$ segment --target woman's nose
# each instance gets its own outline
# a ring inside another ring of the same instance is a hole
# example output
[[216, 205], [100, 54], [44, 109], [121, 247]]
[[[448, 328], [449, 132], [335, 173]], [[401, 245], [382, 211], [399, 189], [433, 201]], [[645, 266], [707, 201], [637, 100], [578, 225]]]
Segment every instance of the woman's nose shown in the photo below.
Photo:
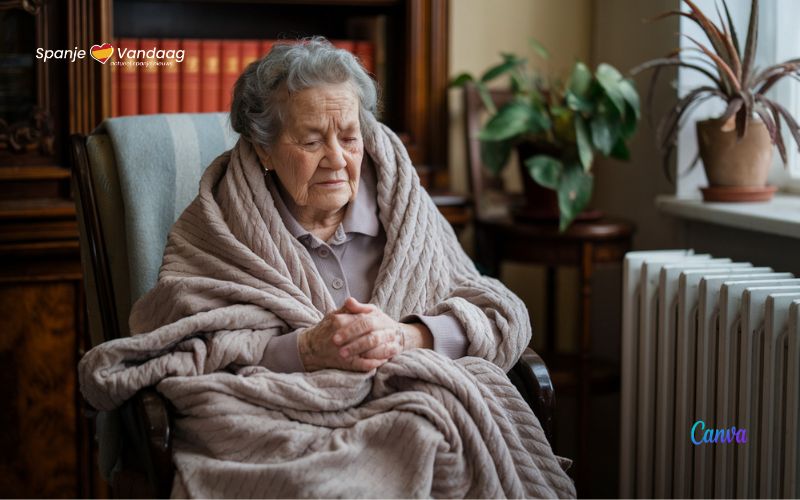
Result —
[[333, 169], [341, 169], [346, 167], [347, 163], [344, 155], [344, 151], [338, 141], [331, 141], [331, 143], [327, 146], [326, 153], [321, 166]]

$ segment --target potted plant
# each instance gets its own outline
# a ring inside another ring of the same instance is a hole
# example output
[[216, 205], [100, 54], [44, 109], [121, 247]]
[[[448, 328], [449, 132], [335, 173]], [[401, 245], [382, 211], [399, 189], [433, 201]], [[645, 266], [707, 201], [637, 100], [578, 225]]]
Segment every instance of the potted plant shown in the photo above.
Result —
[[670, 11], [657, 16], [655, 20], [671, 16], [683, 16], [700, 26], [710, 42], [706, 44], [684, 34], [693, 46], [677, 50], [667, 56], [649, 61], [634, 69], [634, 73], [654, 69], [649, 94], [658, 78], [660, 70], [666, 67], [680, 67], [698, 72], [708, 79], [708, 83], [689, 90], [661, 120], [657, 129], [657, 139], [664, 155], [666, 172], [669, 178], [667, 162], [676, 145], [682, 119], [696, 104], [711, 98], [721, 99], [727, 105], [721, 116], [696, 122], [696, 127], [700, 154], [710, 186], [702, 190], [706, 201], [753, 201], [770, 199], [776, 188], [766, 185], [774, 144], [777, 148], [785, 166], [787, 159], [782, 123], [786, 123], [796, 143], [800, 146], [800, 130], [796, 121], [788, 110], [765, 94], [784, 78], [797, 75], [800, 65], [800, 58], [762, 68], [756, 67], [754, 63], [758, 34], [758, 0], [752, 0], [745, 44], [741, 46], [725, 0], [721, 0], [725, 16], [718, 10], [719, 23], [712, 22], [692, 0], [684, 0], [690, 11]]
[[[502, 54], [502, 62], [488, 69], [479, 79], [465, 72], [452, 80], [451, 86], [475, 85], [489, 113], [488, 120], [480, 132], [482, 162], [496, 175], [506, 166], [512, 150], [517, 149], [530, 206], [538, 206], [543, 194], [530, 191], [531, 187], [541, 186], [555, 193], [553, 197], [561, 231], [565, 230], [590, 202], [593, 186], [592, 165], [596, 157], [604, 156], [627, 160], [629, 153], [626, 142], [636, 130], [640, 114], [639, 97], [632, 83], [609, 64], [599, 64], [594, 73], [582, 62], [575, 62], [568, 78], [564, 81], [543, 76], [527, 66], [527, 61], [514, 54]], [[487, 84], [502, 76], [508, 76], [513, 99], [497, 110], [490, 96]], [[541, 56], [545, 58], [549, 55], [539, 44], [532, 42]]]

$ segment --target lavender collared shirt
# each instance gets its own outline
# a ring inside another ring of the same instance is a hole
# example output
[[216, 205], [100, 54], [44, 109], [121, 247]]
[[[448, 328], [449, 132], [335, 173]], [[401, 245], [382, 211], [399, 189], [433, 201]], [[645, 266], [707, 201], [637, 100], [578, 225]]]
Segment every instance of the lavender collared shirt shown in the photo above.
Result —
[[[274, 174], [266, 175], [266, 182], [275, 202], [276, 208], [289, 232], [305, 247], [338, 307], [350, 296], [363, 303], [369, 302], [382, 259], [387, 237], [378, 217], [377, 200], [377, 183], [375, 169], [366, 154], [361, 169], [359, 189], [353, 202], [348, 205], [345, 215], [332, 237], [326, 243], [305, 229], [295, 218], [284, 201], [284, 195]], [[401, 323], [421, 322], [429, 328], [433, 337], [433, 349], [443, 355], [455, 359], [466, 356], [467, 340], [462, 324], [452, 315], [447, 313], [439, 316], [428, 316], [413, 314], [400, 319]], [[298, 348], [299, 335], [304, 329], [303, 328], [272, 338], [267, 345], [261, 364], [271, 370], [278, 372], [295, 372], [304, 371]]]

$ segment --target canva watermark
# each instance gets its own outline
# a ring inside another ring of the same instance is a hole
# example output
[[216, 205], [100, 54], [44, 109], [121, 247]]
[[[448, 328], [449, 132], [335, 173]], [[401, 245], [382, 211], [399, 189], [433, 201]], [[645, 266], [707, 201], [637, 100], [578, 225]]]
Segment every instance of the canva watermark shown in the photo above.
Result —
[[692, 426], [690, 432], [690, 439], [693, 444], [697, 446], [707, 444], [732, 444], [730, 443], [742, 444], [747, 443], [747, 431], [743, 428], [738, 429], [734, 426], [726, 429], [721, 429], [707, 428], [706, 423], [702, 420], [698, 420]]
[[36, 58], [45, 62], [54, 60], [74, 62], [85, 59], [88, 55], [103, 65], [113, 58], [116, 52], [116, 60], [111, 63], [115, 65], [126, 65], [147, 66], [151, 65], [166, 66], [175, 62], [179, 63], [183, 62], [185, 55], [185, 49], [160, 49], [156, 47], [134, 50], [121, 47], [116, 48], [110, 43], [94, 44], [88, 51], [77, 47], [70, 49], [52, 49], [36, 48]]

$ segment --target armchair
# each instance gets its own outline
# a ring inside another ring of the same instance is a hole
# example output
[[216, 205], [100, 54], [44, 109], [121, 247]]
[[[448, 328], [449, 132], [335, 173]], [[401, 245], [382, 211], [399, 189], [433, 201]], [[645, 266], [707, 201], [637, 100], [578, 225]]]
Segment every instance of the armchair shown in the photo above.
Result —
[[[129, 334], [127, 320], [132, 303], [155, 283], [168, 231], [183, 209], [195, 195], [202, 170], [217, 155], [233, 146], [237, 138], [224, 113], [132, 116], [107, 120], [90, 136], [74, 135], [71, 139], [73, 189], [78, 211], [82, 259], [92, 345]], [[102, 469], [118, 497], [169, 496], [174, 471], [171, 459], [170, 404], [151, 387], [140, 392], [114, 415], [104, 415], [98, 430]], [[549, 439], [553, 404], [553, 388], [542, 359], [528, 349], [509, 373], [510, 378], [539, 418]]]

